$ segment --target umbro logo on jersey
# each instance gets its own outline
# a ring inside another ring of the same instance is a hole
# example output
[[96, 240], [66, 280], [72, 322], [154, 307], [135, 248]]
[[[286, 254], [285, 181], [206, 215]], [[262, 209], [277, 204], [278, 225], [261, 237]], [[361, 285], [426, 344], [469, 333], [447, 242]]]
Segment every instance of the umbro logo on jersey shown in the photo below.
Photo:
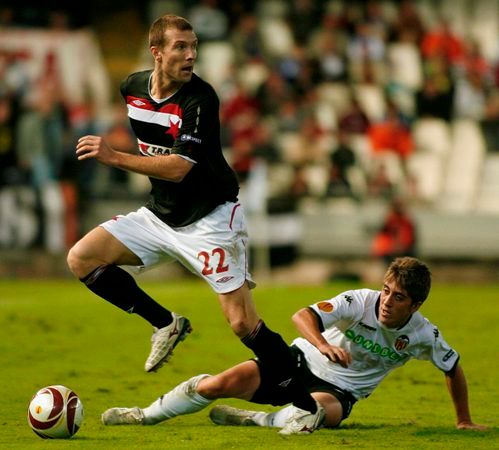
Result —
[[142, 106], [146, 105], [146, 103], [140, 100], [135, 100], [131, 102], [133, 103], [131, 104], [133, 104], [137, 106]]

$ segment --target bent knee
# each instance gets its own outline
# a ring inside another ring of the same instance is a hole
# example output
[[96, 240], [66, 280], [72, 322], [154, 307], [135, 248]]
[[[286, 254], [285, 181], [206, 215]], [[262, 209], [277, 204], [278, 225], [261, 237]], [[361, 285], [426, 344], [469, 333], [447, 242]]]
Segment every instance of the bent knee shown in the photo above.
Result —
[[66, 260], [68, 266], [70, 270], [75, 276], [79, 278], [83, 278], [95, 269], [98, 265], [90, 259], [86, 258], [79, 247], [79, 243], [76, 243], [68, 252]]
[[237, 319], [235, 320], [231, 320], [230, 322], [230, 326], [234, 333], [241, 339], [245, 337], [253, 331], [255, 325], [250, 322], [249, 320], [241, 319]]
[[196, 392], [205, 398], [210, 399], [214, 399], [226, 397], [225, 396], [227, 386], [220, 377], [215, 376], [211, 376], [204, 379], [199, 382], [196, 388]]

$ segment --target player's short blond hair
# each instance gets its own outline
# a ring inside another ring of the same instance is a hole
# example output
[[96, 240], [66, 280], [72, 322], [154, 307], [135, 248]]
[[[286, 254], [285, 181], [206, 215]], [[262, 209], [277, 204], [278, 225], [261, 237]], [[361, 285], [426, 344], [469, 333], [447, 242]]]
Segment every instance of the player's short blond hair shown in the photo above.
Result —
[[384, 282], [395, 281], [399, 287], [405, 290], [413, 303], [421, 303], [425, 301], [429, 294], [431, 286], [431, 273], [426, 264], [414, 257], [398, 257], [389, 266], [384, 277]]
[[182, 31], [192, 31], [193, 29], [192, 25], [185, 18], [175, 15], [167, 14], [160, 17], [153, 22], [149, 30], [149, 47], [153, 47], [153, 46], [161, 48], [166, 44], [166, 30], [171, 29], [176, 29]]

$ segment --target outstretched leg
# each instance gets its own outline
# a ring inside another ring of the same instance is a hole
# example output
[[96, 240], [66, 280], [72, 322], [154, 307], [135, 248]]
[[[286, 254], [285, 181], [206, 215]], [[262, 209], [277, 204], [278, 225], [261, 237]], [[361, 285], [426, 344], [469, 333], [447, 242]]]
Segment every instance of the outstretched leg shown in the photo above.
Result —
[[139, 287], [132, 276], [117, 265], [141, 265], [143, 261], [110, 233], [102, 227], [97, 227], [85, 236], [68, 252], [68, 265], [70, 269], [86, 286], [90, 290], [110, 303], [127, 312], [137, 314], [151, 324], [154, 328], [154, 333], [152, 339], [152, 349], [145, 366], [146, 372], [155, 371], [163, 365], [171, 355], [175, 346], [191, 332], [191, 326], [187, 319], [168, 310], [158, 303]]

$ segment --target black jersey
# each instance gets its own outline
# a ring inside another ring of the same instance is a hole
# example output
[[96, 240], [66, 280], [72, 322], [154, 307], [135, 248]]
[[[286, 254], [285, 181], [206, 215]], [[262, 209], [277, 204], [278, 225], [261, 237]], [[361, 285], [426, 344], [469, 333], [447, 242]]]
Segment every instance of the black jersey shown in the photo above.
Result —
[[120, 91], [127, 104], [129, 120], [138, 141], [140, 153], [146, 157], [168, 154], [177, 154], [194, 162], [194, 166], [180, 183], [176, 183], [149, 177], [152, 186], [151, 195], [146, 207], [167, 224], [174, 227], [185, 226], [198, 220], [210, 213], [215, 207], [227, 201], [236, 201], [239, 188], [236, 176], [223, 156], [220, 139], [219, 100], [214, 90], [210, 85], [194, 74], [189, 82], [183, 85], [174, 95], [159, 103], [152, 99], [149, 87], [152, 70], [148, 70], [131, 74], [121, 84]]

